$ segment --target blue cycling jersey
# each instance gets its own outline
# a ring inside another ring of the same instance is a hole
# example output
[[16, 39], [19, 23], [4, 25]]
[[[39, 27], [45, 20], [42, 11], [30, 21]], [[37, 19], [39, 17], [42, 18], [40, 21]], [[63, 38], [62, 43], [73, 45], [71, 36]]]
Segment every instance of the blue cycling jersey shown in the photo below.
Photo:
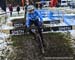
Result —
[[26, 18], [26, 25], [28, 28], [30, 24], [30, 20], [34, 21], [38, 19], [41, 21], [39, 22], [43, 22], [42, 15], [41, 17], [40, 13], [36, 10], [35, 9], [33, 13], [27, 13]]

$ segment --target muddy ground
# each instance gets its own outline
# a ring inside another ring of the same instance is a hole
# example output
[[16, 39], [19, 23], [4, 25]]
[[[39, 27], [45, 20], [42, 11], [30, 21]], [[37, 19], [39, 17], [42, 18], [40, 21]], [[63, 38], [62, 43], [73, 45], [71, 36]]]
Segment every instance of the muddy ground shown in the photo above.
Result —
[[[40, 48], [39, 48], [38, 44], [39, 44], [36, 40], [32, 39], [34, 37], [31, 35], [26, 35], [16, 36], [12, 36], [12, 40], [14, 43], [13, 44], [14, 48], [13, 49], [15, 53], [15, 57], [14, 55], [13, 58], [10, 60], [73, 60], [72, 57], [75, 57], [73, 55], [73, 51], [71, 47], [70, 46], [70, 42], [69, 38], [65, 35], [61, 33], [49, 33], [47, 34], [43, 34], [45, 45], [45, 54], [41, 54]], [[50, 57], [60, 57], [62, 58], [60, 59], [56, 59], [58, 58], [54, 59]], [[66, 59], [64, 57], [67, 57], [69, 59]], [[63, 58], [64, 58], [65, 59], [61, 59]], [[69, 58], [70, 56], [71, 58]]]

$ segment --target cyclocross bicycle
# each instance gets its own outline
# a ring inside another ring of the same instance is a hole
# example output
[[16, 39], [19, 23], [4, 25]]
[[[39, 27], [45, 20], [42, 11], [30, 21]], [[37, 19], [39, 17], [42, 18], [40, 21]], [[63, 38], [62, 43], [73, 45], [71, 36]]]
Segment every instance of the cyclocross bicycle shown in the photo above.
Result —
[[37, 40], [39, 45], [39, 47], [41, 51], [42, 55], [43, 54], [45, 53], [45, 49], [43, 40], [42, 40], [37, 28], [38, 27], [32, 26], [30, 28], [35, 35], [36, 37], [35, 41], [36, 40]]

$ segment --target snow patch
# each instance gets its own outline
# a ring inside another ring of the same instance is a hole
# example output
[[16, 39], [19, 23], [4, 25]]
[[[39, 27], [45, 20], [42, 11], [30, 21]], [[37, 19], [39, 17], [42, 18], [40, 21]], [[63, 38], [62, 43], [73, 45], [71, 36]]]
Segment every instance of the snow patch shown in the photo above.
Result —
[[14, 27], [6, 25], [2, 25], [0, 28], [2, 30], [7, 30], [14, 29]]

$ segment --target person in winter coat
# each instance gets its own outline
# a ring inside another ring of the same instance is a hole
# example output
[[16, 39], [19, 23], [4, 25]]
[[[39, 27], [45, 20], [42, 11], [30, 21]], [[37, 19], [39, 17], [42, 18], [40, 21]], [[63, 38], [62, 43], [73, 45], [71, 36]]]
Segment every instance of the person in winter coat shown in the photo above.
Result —
[[13, 8], [11, 3], [9, 6], [10, 16], [12, 16]]
[[17, 10], [19, 16], [20, 7], [21, 6], [17, 5]]

